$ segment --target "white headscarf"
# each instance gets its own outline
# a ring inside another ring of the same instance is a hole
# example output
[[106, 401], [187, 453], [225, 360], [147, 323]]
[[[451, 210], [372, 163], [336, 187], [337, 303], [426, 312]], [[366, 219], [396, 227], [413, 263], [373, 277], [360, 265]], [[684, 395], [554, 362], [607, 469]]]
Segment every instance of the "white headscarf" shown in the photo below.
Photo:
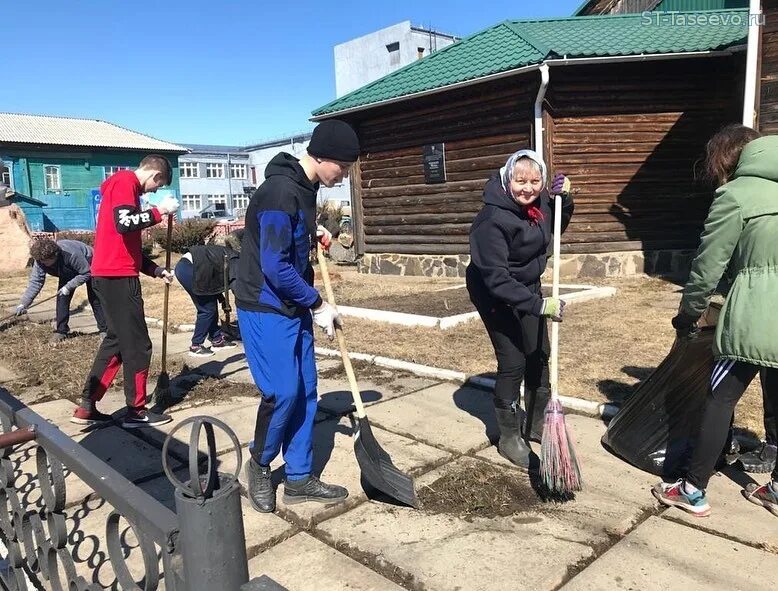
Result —
[[541, 156], [533, 150], [525, 149], [516, 152], [509, 157], [505, 164], [500, 170], [500, 175], [501, 183], [503, 188], [509, 196], [513, 197], [510, 185], [512, 179], [514, 166], [519, 159], [525, 157], [530, 159], [539, 165], [541, 176], [541, 188], [544, 188], [546, 184], [546, 178], [547, 172], [546, 165]]

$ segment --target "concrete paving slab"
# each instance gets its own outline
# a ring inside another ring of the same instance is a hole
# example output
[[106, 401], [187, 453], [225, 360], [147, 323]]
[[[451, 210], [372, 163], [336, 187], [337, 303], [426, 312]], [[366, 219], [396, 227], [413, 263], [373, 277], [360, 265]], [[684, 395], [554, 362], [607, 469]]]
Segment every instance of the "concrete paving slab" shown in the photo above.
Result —
[[765, 509], [749, 502], [742, 495], [741, 490], [749, 482], [755, 481], [762, 484], [769, 479], [769, 474], [759, 474], [747, 475], [733, 468], [726, 470], [733, 478], [737, 478], [740, 484], [723, 474], [714, 475], [710, 482], [706, 493], [712, 508], [711, 516], [703, 519], [692, 516], [680, 510], [671, 509], [662, 513], [664, 518], [689, 524], [709, 532], [725, 536], [778, 554], [778, 520]]
[[[167, 354], [172, 355], [187, 352], [191, 344], [191, 334], [187, 333], [169, 333], [167, 337]], [[152, 342], [154, 354], [157, 355], [161, 354], [162, 332], [160, 329], [149, 328], [149, 335]]]
[[[225, 422], [236, 434], [242, 446], [247, 444], [253, 438], [256, 412], [258, 404], [256, 399], [245, 398], [241, 397], [236, 399], [232, 402], [216, 405], [211, 404], [178, 410], [171, 409], [172, 422], [151, 430], [146, 430], [138, 435], [156, 447], [161, 448], [168, 434], [174, 430], [182, 421], [195, 416], [210, 416]], [[188, 458], [189, 442], [191, 431], [191, 426], [185, 426], [175, 434], [169, 448], [171, 454], [183, 459]], [[215, 428], [217, 454], [232, 448], [233, 444], [230, 438], [219, 429]], [[201, 431], [201, 450], [205, 450], [205, 432]]]
[[589, 591], [593, 589], [638, 589], [642, 591], [657, 591], [702, 589], [713, 591], [760, 590], [767, 591], [774, 588], [774, 574], [778, 569], [778, 556], [720, 537], [705, 533], [696, 529], [655, 517], [651, 517], [564, 586], [563, 591]]
[[[397, 376], [390, 370], [375, 368], [380, 374], [379, 380], [373, 379], [361, 380], [357, 377], [363, 401], [367, 407], [385, 401], [438, 384], [437, 380], [410, 375]], [[318, 382], [319, 408], [336, 415], [343, 415], [349, 412], [353, 405], [353, 401], [347, 379], [336, 379], [320, 378]]]
[[[283, 484], [277, 490], [278, 506], [280, 511], [307, 526], [320, 521], [362, 502], [367, 498], [361, 484], [361, 473], [354, 453], [352, 431], [349, 418], [324, 420], [314, 426], [314, 462], [313, 471], [325, 481], [343, 485], [349, 490], [350, 496], [342, 505], [324, 505], [316, 503], [306, 503], [288, 506], [283, 503]], [[450, 458], [448, 453], [401, 436], [373, 427], [374, 434], [379, 443], [389, 454], [397, 467], [404, 471], [417, 471], [425, 466], [437, 464]], [[274, 470], [274, 480], [280, 483], [284, 477], [283, 460], [280, 456], [271, 465]], [[241, 476], [245, 485], [245, 473], [241, 472]]]
[[[606, 428], [601, 421], [583, 416], [567, 415], [566, 422], [572, 434], [584, 481], [583, 491], [576, 493], [575, 500], [557, 505], [559, 513], [574, 522], [597, 540], [606, 541], [608, 536], [624, 534], [645, 517], [646, 513], [654, 510], [656, 503], [649, 490], [658, 478], [633, 467], [607, 452], [600, 444], [600, 439]], [[491, 446], [476, 455], [507, 467], [518, 469], [498, 454], [495, 446]], [[540, 455], [540, 445], [532, 442], [532, 449]]]
[[[319, 525], [317, 529], [331, 544], [355, 549], [361, 554], [380, 558], [387, 568], [402, 573], [411, 580], [412, 586], [447, 591], [552, 590], [564, 582], [569, 567], [592, 556], [591, 537], [563, 516], [557, 516], [554, 511], [530, 510], [509, 517], [487, 518], [434, 514], [403, 507], [395, 507], [370, 501]], [[419, 478], [417, 486], [429, 485], [451, 468], [467, 469], [470, 465], [484, 460], [461, 458]]]
[[444, 383], [392, 400], [373, 406], [370, 411], [371, 422], [398, 433], [405, 434], [426, 443], [461, 453], [469, 453], [481, 450], [488, 444], [488, 436], [495, 437], [496, 427], [491, 393], [470, 387]]
[[290, 591], [313, 591], [332, 590], [365, 591], [401, 591], [401, 587], [359, 563], [305, 533], [299, 533], [291, 538], [265, 551], [249, 561], [249, 573], [251, 578], [265, 574]]
[[227, 351], [219, 352], [211, 357], [191, 357], [187, 354], [184, 354], [183, 358], [188, 367], [197, 368], [200, 373], [211, 376], [225, 378], [234, 381], [244, 381], [235, 379], [235, 375], [247, 371], [247, 365], [242, 347]]
[[[76, 437], [74, 439], [125, 477], [132, 481], [162, 473], [161, 452], [133, 435], [118, 427], [112, 426], [86, 433]], [[71, 473], [66, 476], [67, 490], [67, 503], [78, 502], [93, 491], [75, 474]], [[172, 469], [177, 469], [181, 464], [175, 460], [171, 460]]]

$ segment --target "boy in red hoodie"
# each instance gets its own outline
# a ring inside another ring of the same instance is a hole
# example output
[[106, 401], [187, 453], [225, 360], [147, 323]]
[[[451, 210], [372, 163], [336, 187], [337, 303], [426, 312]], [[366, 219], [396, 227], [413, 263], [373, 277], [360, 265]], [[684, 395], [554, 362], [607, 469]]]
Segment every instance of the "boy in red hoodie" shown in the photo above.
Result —
[[102, 306], [107, 324], [107, 333], [98, 350], [82, 394], [82, 401], [71, 419], [74, 423], [88, 425], [112, 422], [112, 417], [97, 410], [95, 404], [102, 398], [123, 364], [124, 388], [128, 410], [121, 426], [128, 428], [148, 427], [163, 424], [172, 420], [168, 415], [153, 413], [146, 408], [146, 385], [151, 358], [152, 346], [145, 321], [139, 272], [171, 282], [174, 276], [143, 255], [141, 250], [142, 230], [159, 223], [164, 215], [175, 213], [180, 205], [174, 197], [165, 197], [158, 205], [147, 210], [141, 210], [140, 196], [171, 183], [172, 169], [167, 159], [158, 155], [149, 155], [142, 160], [136, 171], [121, 171], [108, 178], [101, 186], [102, 199], [98, 214], [91, 271], [93, 288]]

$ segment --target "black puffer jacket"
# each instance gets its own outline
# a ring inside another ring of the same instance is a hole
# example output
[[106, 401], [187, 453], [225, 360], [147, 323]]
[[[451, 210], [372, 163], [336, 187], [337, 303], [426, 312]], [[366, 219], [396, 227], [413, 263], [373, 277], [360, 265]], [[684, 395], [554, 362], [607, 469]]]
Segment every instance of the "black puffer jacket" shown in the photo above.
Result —
[[[554, 219], [553, 203], [547, 191], [543, 190], [535, 203], [544, 217], [537, 223], [531, 222], [524, 209], [511, 198], [501, 186], [499, 176], [495, 174], [486, 184], [483, 197], [484, 205], [471, 226], [470, 235], [471, 262], [467, 269], [467, 287], [472, 301], [479, 310], [489, 310], [500, 304], [509, 306], [518, 314], [540, 315], [542, 304], [540, 278], [546, 268], [548, 247], [551, 239]], [[566, 229], [574, 209], [572, 197], [566, 194], [563, 198], [562, 231]]]
[[194, 245], [189, 251], [192, 257], [194, 275], [192, 287], [192, 291], [195, 295], [204, 296], [216, 296], [224, 293], [224, 261], [226, 256], [228, 263], [228, 280], [231, 284], [236, 277], [239, 254], [226, 246], [210, 245]]

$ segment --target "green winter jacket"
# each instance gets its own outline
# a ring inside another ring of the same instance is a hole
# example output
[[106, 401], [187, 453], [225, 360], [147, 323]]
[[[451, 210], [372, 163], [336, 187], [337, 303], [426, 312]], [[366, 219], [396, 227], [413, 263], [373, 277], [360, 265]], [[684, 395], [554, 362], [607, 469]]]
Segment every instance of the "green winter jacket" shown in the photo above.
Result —
[[718, 358], [736, 359], [762, 366], [778, 367], [778, 136], [764, 136], [747, 144], [741, 154], [733, 179], [717, 190], [707, 218], [699, 249], [693, 262], [689, 280], [684, 289], [681, 307], [686, 314], [697, 317], [703, 313], [720, 279], [724, 275], [731, 287], [719, 317], [715, 336], [714, 355]]

